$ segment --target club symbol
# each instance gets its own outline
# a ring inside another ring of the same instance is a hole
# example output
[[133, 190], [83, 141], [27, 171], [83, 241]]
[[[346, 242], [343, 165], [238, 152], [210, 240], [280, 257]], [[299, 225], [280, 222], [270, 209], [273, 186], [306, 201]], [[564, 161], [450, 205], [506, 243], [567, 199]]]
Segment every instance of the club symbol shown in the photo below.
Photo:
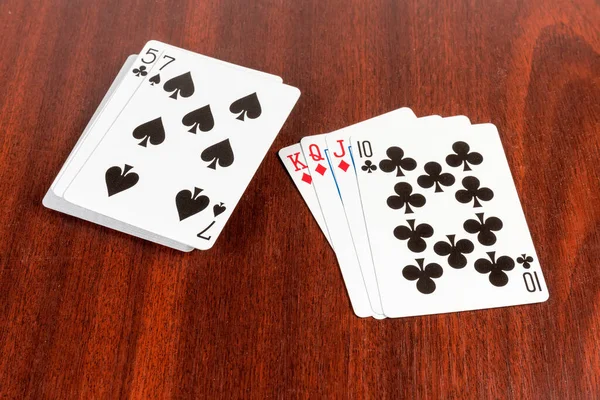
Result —
[[491, 200], [495, 196], [492, 190], [486, 187], [480, 187], [480, 182], [477, 178], [472, 176], [468, 176], [462, 180], [462, 184], [465, 189], [461, 189], [456, 192], [455, 197], [459, 202], [465, 204], [470, 203], [473, 199], [474, 203], [473, 208], [481, 207], [479, 200], [483, 201], [487, 201]]
[[130, 171], [135, 167], [125, 164], [123, 169], [117, 166], [114, 166], [108, 169], [105, 174], [105, 181], [107, 188], [108, 195], [109, 197], [135, 186], [139, 180], [139, 174]]
[[225, 211], [226, 209], [223, 202], [218, 203], [220, 204], [215, 204], [213, 207], [213, 211], [214, 217], [216, 217]]
[[142, 124], [137, 127], [133, 130], [132, 135], [135, 139], [142, 140], [137, 144], [143, 147], [147, 147], [148, 140], [152, 145], [158, 145], [162, 143], [165, 139], [165, 132], [161, 117], [155, 119]]
[[509, 278], [505, 271], [511, 271], [514, 267], [514, 263], [513, 259], [507, 256], [502, 256], [495, 260], [495, 252], [487, 252], [490, 260], [482, 258], [477, 260], [474, 265], [477, 272], [484, 274], [489, 274], [489, 280], [492, 285], [499, 287], [505, 286], [508, 282]]
[[529, 269], [531, 267], [531, 263], [534, 261], [533, 257], [529, 256], [525, 255], [527, 254], [523, 254], [515, 260], [525, 268], [525, 269]]
[[234, 114], [240, 114], [235, 118], [241, 121], [244, 121], [246, 116], [250, 119], [255, 119], [259, 117], [262, 112], [261, 106], [258, 98], [256, 92], [241, 98], [233, 102], [230, 106], [230, 112]]
[[455, 235], [447, 235], [449, 242], [441, 241], [437, 242], [434, 246], [434, 252], [441, 256], [448, 256], [448, 263], [452, 268], [461, 269], [467, 265], [467, 260], [464, 254], [469, 254], [474, 250], [474, 246], [472, 242], [466, 239], [458, 240], [455, 244]]
[[193, 194], [190, 190], [181, 190], [176, 196], [176, 205], [180, 221], [181, 221], [204, 210], [208, 205], [210, 201], [209, 197], [199, 194], [204, 190], [195, 186]]
[[412, 194], [413, 188], [409, 183], [404, 182], [400, 182], [394, 186], [394, 190], [397, 195], [393, 195], [387, 198], [387, 205], [391, 208], [396, 210], [401, 209], [406, 206], [405, 214], [412, 213], [413, 212], [410, 206], [417, 207], [421, 207], [427, 202], [424, 196], [418, 193]]
[[367, 172], [368, 173], [372, 173], [372, 172], [377, 170], [377, 166], [373, 164], [370, 160], [366, 160], [364, 165], [361, 168], [362, 170]]
[[131, 71], [133, 72], [135, 76], [139, 77], [140, 76], [145, 76], [149, 73], [145, 70], [147, 69], [146, 66], [142, 65], [137, 68], [135, 68]]
[[411, 171], [415, 169], [417, 165], [416, 161], [412, 158], [404, 157], [404, 151], [399, 147], [394, 147], [387, 148], [386, 154], [388, 159], [381, 160], [379, 164], [379, 168], [383, 171], [387, 173], [396, 171], [396, 176], [404, 176], [403, 169], [407, 171]]
[[407, 220], [409, 227], [401, 225], [396, 227], [393, 232], [395, 237], [400, 240], [408, 240], [407, 245], [410, 250], [417, 253], [424, 251], [428, 247], [424, 238], [428, 238], [432, 236], [435, 230], [427, 223], [419, 224], [415, 227], [415, 220]]
[[427, 264], [423, 269], [424, 259], [420, 258], [415, 260], [419, 266], [409, 265], [404, 267], [402, 273], [405, 279], [412, 281], [417, 280], [416, 289], [423, 294], [430, 294], [434, 292], [436, 288], [436, 285], [433, 279], [437, 279], [443, 275], [443, 269], [438, 263], [433, 263]]
[[459, 165], [464, 164], [464, 171], [471, 171], [469, 164], [478, 165], [482, 163], [483, 159], [482, 155], [477, 152], [470, 152], [470, 146], [466, 143], [462, 141], [458, 141], [453, 144], [452, 148], [455, 154], [451, 154], [446, 157], [446, 161], [449, 166], [456, 167], [461, 166]]
[[441, 185], [446, 186], [450, 186], [455, 183], [455, 179], [453, 175], [449, 173], [442, 173], [442, 169], [441, 165], [436, 162], [429, 162], [423, 167], [427, 175], [422, 175], [418, 177], [417, 181], [419, 185], [423, 188], [429, 188], [435, 185], [435, 193], [444, 192], [440, 186]]
[[493, 245], [496, 241], [496, 236], [493, 231], [500, 231], [503, 227], [502, 221], [496, 217], [491, 217], [484, 220], [484, 213], [476, 213], [478, 220], [470, 219], [464, 222], [463, 227], [466, 232], [473, 234], [477, 233], [477, 240], [483, 245], [488, 246]]
[[190, 72], [185, 73], [170, 79], [163, 85], [163, 89], [167, 92], [172, 92], [169, 98], [177, 99], [179, 94], [183, 98], [187, 98], [194, 94], [195, 90], [194, 83]]

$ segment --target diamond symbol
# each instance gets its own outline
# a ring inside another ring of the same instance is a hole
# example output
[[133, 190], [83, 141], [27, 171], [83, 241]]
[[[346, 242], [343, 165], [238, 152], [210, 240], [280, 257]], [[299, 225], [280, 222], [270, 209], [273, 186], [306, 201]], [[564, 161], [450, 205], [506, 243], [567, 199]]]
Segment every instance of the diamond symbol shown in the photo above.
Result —
[[305, 173], [303, 173], [301, 180], [309, 184], [311, 184], [312, 180], [312, 178], [309, 174]]
[[338, 167], [344, 171], [345, 173], [350, 165], [346, 162], [343, 160], [339, 163]]
[[327, 170], [322, 164], [318, 164], [318, 165], [315, 169], [315, 171], [322, 175], [324, 175]]

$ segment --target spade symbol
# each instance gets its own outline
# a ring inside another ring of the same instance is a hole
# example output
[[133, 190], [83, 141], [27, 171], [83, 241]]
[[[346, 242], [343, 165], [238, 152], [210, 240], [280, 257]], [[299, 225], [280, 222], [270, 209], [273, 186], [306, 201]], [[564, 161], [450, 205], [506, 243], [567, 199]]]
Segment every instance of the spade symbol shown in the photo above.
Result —
[[179, 192], [176, 196], [176, 204], [179, 216], [180, 221], [198, 213], [203, 210], [207, 207], [210, 201], [208, 197], [204, 195], [199, 194], [204, 190], [196, 187], [195, 186], [193, 195], [190, 190], [183, 190]]
[[230, 106], [230, 112], [234, 114], [240, 114], [235, 118], [244, 122], [245, 115], [246, 116], [251, 119], [256, 119], [261, 115], [262, 111], [260, 103], [257, 96], [256, 92], [241, 98], [233, 102]]
[[229, 166], [233, 164], [234, 159], [234, 155], [230, 144], [229, 139], [227, 139], [206, 148], [201, 154], [202, 161], [209, 162], [208, 168], [215, 169], [216, 171], [216, 166], [217, 162], [220, 167], [224, 168]]
[[149, 81], [151, 84], [153, 86], [160, 83], [160, 76], [161, 75], [157, 74], [156, 75], [150, 78]]
[[213, 212], [215, 217], [216, 217], [225, 211], [226, 209], [223, 202], [218, 203], [220, 204], [215, 204], [213, 208]]
[[123, 171], [119, 166], [114, 166], [108, 169], [105, 174], [105, 180], [109, 197], [113, 195], [128, 189], [132, 187], [137, 183], [139, 179], [139, 175], [133, 172], [129, 172], [133, 167], [129, 165], [125, 164]]
[[214, 126], [214, 120], [209, 104], [200, 108], [190, 112], [183, 117], [182, 122], [185, 126], [190, 127], [189, 132], [196, 134], [198, 129], [203, 132], [207, 132], [211, 130]]
[[169, 80], [164, 84], [163, 89], [167, 92], [173, 92], [169, 97], [177, 100], [178, 93], [181, 97], [185, 98], [189, 97], [195, 93], [194, 84], [190, 72], [188, 72], [181, 75], [175, 77]]
[[135, 139], [143, 140], [137, 144], [141, 145], [139, 146], [146, 147], [149, 140], [152, 145], [159, 145], [164, 141], [165, 137], [165, 132], [161, 117], [155, 119], [148, 122], [142, 124], [136, 128], [134, 130], [132, 134]]

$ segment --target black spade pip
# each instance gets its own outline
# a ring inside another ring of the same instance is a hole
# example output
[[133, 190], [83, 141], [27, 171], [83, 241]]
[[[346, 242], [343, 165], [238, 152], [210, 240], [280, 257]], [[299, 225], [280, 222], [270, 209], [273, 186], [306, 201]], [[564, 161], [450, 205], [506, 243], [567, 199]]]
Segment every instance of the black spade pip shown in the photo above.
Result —
[[215, 217], [216, 217], [225, 211], [226, 209], [223, 202], [218, 203], [220, 204], [215, 204], [213, 208], [213, 212]]
[[132, 134], [135, 139], [142, 140], [138, 144], [143, 147], [147, 147], [147, 143], [149, 142], [153, 145], [159, 145], [164, 141], [165, 137], [165, 132], [161, 117], [152, 120], [147, 122], [140, 125], [134, 129]]
[[110, 167], [105, 174], [105, 180], [109, 197], [113, 195], [128, 189], [134, 186], [139, 180], [139, 174], [129, 171], [134, 168], [129, 165], [125, 164], [123, 169], [117, 166]]
[[208, 168], [215, 169], [217, 164], [223, 168], [229, 167], [234, 161], [234, 155], [230, 143], [229, 139], [227, 139], [206, 148], [201, 154], [201, 159], [206, 162], [209, 162]]
[[189, 96], [193, 95], [195, 90], [193, 80], [190, 72], [185, 73], [170, 79], [164, 84], [163, 89], [167, 92], [173, 92], [169, 97], [177, 100], [179, 94], [183, 98], [191, 97]]
[[208, 205], [210, 201], [208, 197], [204, 195], [200, 195], [203, 189], [195, 187], [193, 193], [189, 190], [181, 190], [176, 196], [176, 205], [180, 221], [181, 221], [204, 210]]
[[244, 122], [246, 116], [250, 119], [256, 119], [261, 115], [262, 111], [260, 103], [257, 96], [256, 92], [241, 98], [233, 102], [230, 106], [230, 112], [234, 114], [240, 114], [235, 118]]
[[214, 119], [209, 105], [207, 105], [190, 112], [183, 117], [182, 122], [185, 126], [190, 127], [189, 132], [196, 134], [198, 130], [203, 132], [207, 132], [211, 130], [214, 126]]
[[151, 85], [152, 86], [153, 86], [160, 83], [160, 76], [161, 75], [157, 74], [156, 75], [150, 78], [149, 81]]

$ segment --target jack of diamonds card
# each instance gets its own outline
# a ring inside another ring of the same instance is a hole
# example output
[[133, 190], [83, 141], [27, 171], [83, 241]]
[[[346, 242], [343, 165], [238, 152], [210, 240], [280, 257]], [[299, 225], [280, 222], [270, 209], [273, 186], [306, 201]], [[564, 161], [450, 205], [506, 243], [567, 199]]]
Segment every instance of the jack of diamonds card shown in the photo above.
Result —
[[[326, 135], [326, 141], [329, 149], [328, 155], [331, 160], [331, 165], [350, 231], [372, 308], [375, 313], [383, 314], [375, 270], [373, 264], [362, 210], [362, 206], [356, 178], [356, 167], [354, 163], [350, 141], [351, 135], [364, 131], [368, 132], [372, 135], [377, 134], [395, 134], [400, 126], [408, 121], [416, 119], [414, 113], [409, 108], [401, 108], [333, 132]], [[361, 168], [373, 168], [371, 165], [358, 167]]]

